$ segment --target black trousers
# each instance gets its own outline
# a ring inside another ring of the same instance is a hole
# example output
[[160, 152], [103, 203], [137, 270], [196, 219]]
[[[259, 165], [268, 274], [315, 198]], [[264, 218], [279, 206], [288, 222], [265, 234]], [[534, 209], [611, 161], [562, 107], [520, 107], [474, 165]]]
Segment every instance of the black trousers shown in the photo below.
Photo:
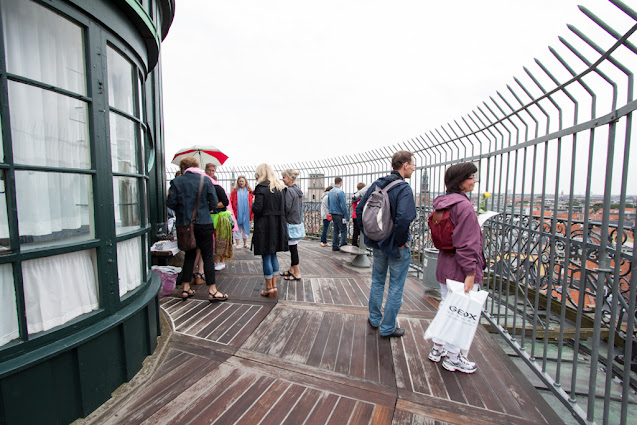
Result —
[[[204, 270], [206, 282], [208, 286], [215, 284], [214, 253], [213, 237], [214, 229], [214, 224], [194, 224], [194, 234], [197, 246], [201, 251], [202, 258], [204, 263]], [[182, 277], [182, 282], [190, 282], [192, 278], [194, 263], [196, 256], [196, 248], [186, 252], [183, 268]]]
[[352, 245], [359, 246], [358, 239], [359, 241], [360, 229], [356, 218], [352, 218], [353, 226]]
[[296, 245], [290, 245], [288, 246], [291, 256], [291, 266], [294, 266], [299, 264], [298, 245], [294, 244]]

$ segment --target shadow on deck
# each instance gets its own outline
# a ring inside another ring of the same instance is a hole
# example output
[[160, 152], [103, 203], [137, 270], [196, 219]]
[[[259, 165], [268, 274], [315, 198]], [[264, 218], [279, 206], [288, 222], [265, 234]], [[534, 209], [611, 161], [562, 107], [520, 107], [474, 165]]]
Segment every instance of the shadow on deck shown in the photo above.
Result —
[[[303, 279], [297, 282], [279, 282], [279, 300], [262, 298], [259, 294], [262, 284], [261, 260], [246, 250], [238, 250], [226, 269], [217, 273], [217, 287], [232, 298], [224, 303], [209, 304], [206, 300], [207, 286], [199, 286], [196, 296], [184, 302], [172, 296], [161, 298], [161, 306], [175, 332], [163, 330], [166, 341], [150, 372], [129, 391], [123, 391], [83, 422], [105, 424], [349, 424], [556, 424], [563, 423], [482, 326], [478, 330], [470, 355], [479, 370], [473, 375], [449, 372], [426, 358], [432, 343], [423, 339], [424, 330], [435, 315], [437, 301], [426, 296], [424, 286], [414, 276], [407, 279], [398, 323], [407, 330], [404, 338], [385, 340], [367, 324], [367, 306], [371, 269], [359, 269], [348, 266], [354, 256], [319, 247], [319, 243], [306, 241], [299, 245]], [[289, 255], [280, 253], [281, 270], [287, 270]]]

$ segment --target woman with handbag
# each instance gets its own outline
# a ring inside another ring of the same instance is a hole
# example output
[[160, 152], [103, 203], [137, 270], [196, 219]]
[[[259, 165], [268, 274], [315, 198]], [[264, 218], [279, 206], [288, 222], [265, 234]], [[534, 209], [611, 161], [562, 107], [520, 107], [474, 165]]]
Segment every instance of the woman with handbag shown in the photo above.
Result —
[[303, 193], [296, 183], [299, 172], [293, 169], [287, 169], [282, 172], [282, 178], [283, 182], [286, 186], [285, 193], [285, 218], [287, 223], [288, 237], [288, 244], [291, 256], [291, 265], [288, 271], [281, 274], [288, 281], [296, 281], [301, 280], [298, 250], [298, 242], [305, 237], [305, 232], [303, 220], [303, 201], [302, 203]]
[[[440, 284], [441, 302], [445, 300], [448, 293], [446, 282], [448, 279], [464, 283], [464, 292], [478, 291], [483, 280], [483, 271], [486, 266], [486, 262], [483, 252], [483, 237], [476, 213], [470, 200], [466, 193], [473, 191], [477, 179], [475, 175], [477, 168], [472, 162], [453, 164], [446, 170], [444, 178], [447, 194], [436, 198], [433, 202], [433, 206], [436, 211], [448, 209], [453, 226], [452, 241], [456, 252], [439, 252], [436, 273], [437, 280]], [[433, 338], [434, 345], [428, 357], [432, 362], [438, 362], [445, 356], [442, 366], [449, 371], [459, 371], [465, 373], [474, 373], [477, 369], [476, 364], [470, 361], [461, 353], [459, 348], [439, 338]]]
[[331, 220], [331, 216], [329, 213], [328, 194], [330, 190], [334, 187], [330, 185], [325, 190], [321, 198], [321, 217], [323, 222], [320, 246], [325, 247], [330, 246], [327, 242], [327, 238], [328, 230]]
[[254, 190], [254, 198], [252, 209], [254, 216], [254, 228], [252, 243], [255, 255], [261, 255], [266, 288], [260, 292], [262, 296], [273, 298], [277, 296], [277, 288], [276, 283], [279, 273], [279, 265], [276, 253], [288, 250], [285, 214], [285, 201], [283, 191], [285, 187], [277, 177], [269, 165], [261, 164], [256, 168], [255, 175], [257, 184]]
[[182, 299], [186, 299], [194, 294], [190, 287], [197, 248], [200, 248], [206, 276], [206, 282], [209, 287], [209, 302], [226, 301], [228, 295], [218, 292], [215, 283], [213, 236], [214, 226], [209, 211], [215, 208], [218, 202], [215, 188], [211, 182], [198, 167], [198, 162], [195, 158], [189, 157], [181, 160], [180, 165], [182, 175], [172, 180], [167, 199], [165, 204], [175, 211], [179, 248], [185, 251], [185, 258], [183, 268], [183, 291], [181, 295]]
[[253, 191], [246, 179], [245, 176], [239, 176], [236, 181], [235, 186], [231, 193], [230, 201], [237, 224], [238, 230], [233, 232], [233, 237], [235, 240], [237, 249], [241, 248], [240, 241], [243, 238], [243, 248], [249, 248], [247, 243], [250, 233], [250, 223], [253, 219], [253, 215], [251, 211], [254, 196]]

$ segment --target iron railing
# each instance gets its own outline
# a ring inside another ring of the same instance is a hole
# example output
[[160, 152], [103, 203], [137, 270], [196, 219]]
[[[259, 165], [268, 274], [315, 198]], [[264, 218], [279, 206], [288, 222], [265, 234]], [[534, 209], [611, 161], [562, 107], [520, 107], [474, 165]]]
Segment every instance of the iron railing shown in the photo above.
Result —
[[[463, 161], [474, 161], [479, 169], [480, 184], [471, 199], [477, 204], [485, 199], [487, 209], [500, 212], [483, 227], [488, 265], [485, 282], [491, 296], [483, 316], [581, 423], [610, 423], [611, 402], [620, 402], [620, 423], [626, 423], [637, 385], [631, 366], [635, 368], [637, 277], [634, 268], [635, 207], [637, 203], [637, 155], [631, 151], [632, 113], [637, 107], [637, 101], [633, 100], [633, 72], [637, 62], [637, 47], [630, 41], [637, 28], [637, 13], [619, 0], [611, 0], [618, 14], [631, 19], [627, 30], [620, 32], [581, 6], [581, 11], [605, 33], [599, 44], [572, 25], [570, 39], [559, 37], [560, 46], [550, 47], [551, 59], [524, 69], [524, 75], [458, 120], [401, 143], [353, 155], [273, 166], [276, 171], [292, 168], [301, 172], [297, 182], [306, 195], [304, 210], [308, 237], [318, 238], [321, 230], [320, 201], [325, 188], [338, 176], [343, 177], [345, 194], [352, 195], [358, 182], [370, 183], [389, 172], [392, 154], [399, 150], [411, 150], [417, 157], [417, 170], [411, 180], [419, 214], [412, 225], [412, 267], [421, 272], [425, 268], [424, 249], [432, 247], [427, 222], [434, 198], [444, 192], [443, 174], [448, 165]], [[229, 191], [240, 174], [253, 181], [255, 166], [219, 167], [218, 179]], [[596, 391], [599, 370], [606, 370], [603, 391]], [[578, 378], [587, 373], [587, 388], [582, 388]], [[586, 368], [581, 365], [583, 355], [590, 359]]]

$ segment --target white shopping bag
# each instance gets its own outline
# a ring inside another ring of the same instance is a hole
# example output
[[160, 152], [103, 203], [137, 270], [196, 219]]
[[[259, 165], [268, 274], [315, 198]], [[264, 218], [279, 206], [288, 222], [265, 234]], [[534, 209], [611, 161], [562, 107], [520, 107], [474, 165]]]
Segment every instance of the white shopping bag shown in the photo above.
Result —
[[467, 293], [464, 292], [464, 283], [459, 282], [448, 279], [446, 280], [448, 291], [445, 301], [440, 304], [438, 312], [433, 320], [428, 327], [424, 335], [425, 339], [437, 338], [457, 346], [463, 350], [469, 350], [479, 323], [482, 308], [488, 296], [488, 292], [480, 290]]

